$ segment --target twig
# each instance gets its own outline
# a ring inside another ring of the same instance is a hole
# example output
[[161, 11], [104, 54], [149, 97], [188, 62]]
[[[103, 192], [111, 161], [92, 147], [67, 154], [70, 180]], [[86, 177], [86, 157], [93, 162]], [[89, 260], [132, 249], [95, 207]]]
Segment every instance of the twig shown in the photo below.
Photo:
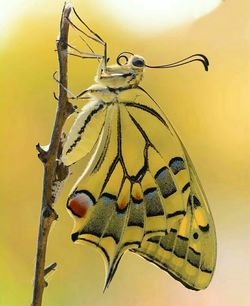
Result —
[[54, 200], [55, 202], [54, 186], [59, 185], [65, 180], [68, 174], [68, 168], [64, 166], [58, 161], [61, 153], [62, 142], [61, 137], [63, 125], [68, 117], [74, 110], [73, 106], [68, 102], [67, 93], [64, 88], [67, 88], [67, 49], [69, 25], [69, 16], [72, 9], [71, 4], [65, 4], [62, 12], [59, 37], [57, 41], [57, 46], [59, 65], [59, 73], [60, 79], [59, 92], [57, 111], [50, 144], [47, 149], [37, 145], [38, 155], [44, 166], [43, 190], [38, 239], [37, 246], [36, 261], [34, 283], [32, 306], [42, 306], [43, 290], [47, 285], [44, 278], [48, 272], [55, 268], [56, 263], [52, 264], [45, 268], [46, 250], [48, 237], [52, 223], [58, 218], [57, 214], [53, 208]]

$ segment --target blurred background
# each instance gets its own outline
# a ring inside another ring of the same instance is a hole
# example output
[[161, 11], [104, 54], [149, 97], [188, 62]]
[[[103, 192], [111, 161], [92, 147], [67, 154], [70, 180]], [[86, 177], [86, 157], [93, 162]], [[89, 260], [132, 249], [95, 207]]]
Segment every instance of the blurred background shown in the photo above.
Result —
[[[101, 256], [94, 248], [72, 244], [70, 237], [73, 222], [65, 208], [67, 194], [72, 185], [72, 180], [68, 181], [55, 207], [60, 217], [50, 233], [47, 257], [48, 264], [56, 260], [59, 269], [49, 279], [49, 285], [44, 294], [44, 306], [66, 305], [83, 306], [122, 306], [126, 305], [143, 306], [190, 306], [248, 306], [250, 302], [250, 187], [250, 145], [249, 141], [250, 121], [250, 4], [249, 0], [205, 1], [129, 1], [99, 0], [83, 1], [77, 0], [74, 4], [78, 12], [87, 23], [108, 42], [110, 62], [114, 61], [118, 53], [128, 50], [144, 56], [149, 64], [153, 65], [173, 62], [194, 53], [204, 53], [210, 59], [210, 67], [207, 73], [196, 63], [169, 70], [147, 70], [142, 85], [160, 104], [175, 127], [191, 156], [207, 195], [216, 225], [218, 242], [218, 260], [213, 280], [206, 290], [198, 292], [190, 291], [160, 269], [132, 253], [125, 254], [110, 288], [103, 295], [104, 267]], [[57, 68], [57, 55], [54, 51], [63, 1], [12, 0], [2, 4], [0, 15], [1, 96], [0, 147], [1, 172], [0, 177], [1, 202], [0, 229], [1, 248], [0, 255], [0, 305], [7, 306], [30, 305], [39, 215], [40, 211], [43, 170], [35, 149], [36, 143], [48, 144], [56, 109], [53, 93], [58, 88], [51, 76]], [[70, 59], [70, 89], [77, 94], [92, 83], [98, 62]], [[73, 32], [69, 42], [74, 45], [76, 39]]]

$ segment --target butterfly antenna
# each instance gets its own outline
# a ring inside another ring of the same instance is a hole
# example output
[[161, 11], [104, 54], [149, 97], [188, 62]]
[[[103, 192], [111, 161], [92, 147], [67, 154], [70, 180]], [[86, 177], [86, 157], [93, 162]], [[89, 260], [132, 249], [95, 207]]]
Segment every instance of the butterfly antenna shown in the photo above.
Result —
[[171, 68], [181, 66], [193, 62], [197, 61], [202, 63], [206, 71], [208, 71], [209, 62], [206, 56], [202, 54], [194, 54], [190, 56], [183, 59], [179, 61], [168, 64], [151, 66], [152, 65], [145, 65], [146, 67], [151, 68]]

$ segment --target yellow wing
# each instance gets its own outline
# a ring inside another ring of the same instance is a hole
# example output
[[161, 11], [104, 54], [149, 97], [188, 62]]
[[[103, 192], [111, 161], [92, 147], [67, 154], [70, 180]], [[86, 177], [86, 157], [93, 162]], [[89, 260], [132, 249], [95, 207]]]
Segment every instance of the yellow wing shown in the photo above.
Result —
[[73, 240], [79, 243], [87, 243], [97, 246], [105, 260], [107, 274], [105, 288], [109, 285], [124, 252], [129, 249], [154, 263], [168, 272], [187, 287], [198, 290], [207, 287], [211, 279], [214, 269], [216, 257], [216, 241], [213, 221], [204, 195], [190, 160], [183, 146], [171, 126], [156, 107], [125, 100], [116, 104], [102, 104], [96, 101], [85, 107], [85, 113], [80, 113], [68, 136], [63, 153], [63, 161], [69, 165], [90, 153], [91, 157], [86, 169], [75, 185], [67, 203], [67, 207], [74, 219]]
[[[173, 214], [183, 214], [183, 218], [171, 226], [165, 236], [155, 236], [143, 241], [140, 248], [131, 251], [141, 255], [146, 259], [154, 263], [164, 270], [170, 273], [176, 279], [189, 288], [195, 290], [205, 289], [209, 285], [214, 271], [216, 259], [216, 239], [214, 225], [206, 200], [195, 175], [190, 168], [190, 173], [191, 177], [189, 189], [189, 194], [186, 211], [177, 211]], [[168, 218], [173, 216], [169, 215]]]

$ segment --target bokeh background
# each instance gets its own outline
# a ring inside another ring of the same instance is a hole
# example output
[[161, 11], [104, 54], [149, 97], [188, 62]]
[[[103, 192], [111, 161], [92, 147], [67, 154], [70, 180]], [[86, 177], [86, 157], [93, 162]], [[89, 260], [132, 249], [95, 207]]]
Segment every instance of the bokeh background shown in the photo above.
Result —
[[[101, 256], [94, 248], [75, 245], [70, 240], [72, 221], [65, 209], [65, 201], [73, 180], [68, 181], [55, 207], [60, 217], [53, 227], [49, 239], [47, 263], [54, 261], [58, 263], [57, 272], [49, 278], [49, 286], [45, 289], [44, 306], [66, 306], [122, 306], [126, 305], [145, 306], [155, 305], [160, 306], [246, 306], [250, 305], [250, 159], [249, 131], [250, 127], [250, 0], [202, 1], [124, 1], [100, 0], [84, 1], [73, 1], [76, 9], [86, 22], [108, 42], [111, 61], [122, 51], [129, 50], [144, 56], [149, 64], [162, 64], [171, 62], [197, 52], [207, 54], [211, 64], [208, 74], [197, 63], [171, 70], [146, 70], [143, 85], [160, 104], [175, 127], [192, 158], [210, 203], [216, 225], [218, 242], [218, 260], [214, 277], [208, 289], [198, 292], [188, 290], [157, 267], [130, 253], [125, 254], [110, 288], [103, 295], [104, 268]], [[40, 208], [43, 169], [35, 150], [35, 143], [48, 144], [56, 107], [52, 93], [57, 87], [51, 76], [57, 68], [57, 57], [54, 51], [63, 1], [35, 0], [18, 1], [11, 0], [1, 4], [0, 29], [1, 80], [0, 161], [1, 165], [0, 178], [1, 202], [0, 225], [0, 305], [7, 306], [30, 305], [38, 224]], [[70, 61], [70, 89], [76, 93], [92, 84], [97, 63], [75, 59]], [[71, 37], [71, 44], [76, 43], [76, 38]]]

